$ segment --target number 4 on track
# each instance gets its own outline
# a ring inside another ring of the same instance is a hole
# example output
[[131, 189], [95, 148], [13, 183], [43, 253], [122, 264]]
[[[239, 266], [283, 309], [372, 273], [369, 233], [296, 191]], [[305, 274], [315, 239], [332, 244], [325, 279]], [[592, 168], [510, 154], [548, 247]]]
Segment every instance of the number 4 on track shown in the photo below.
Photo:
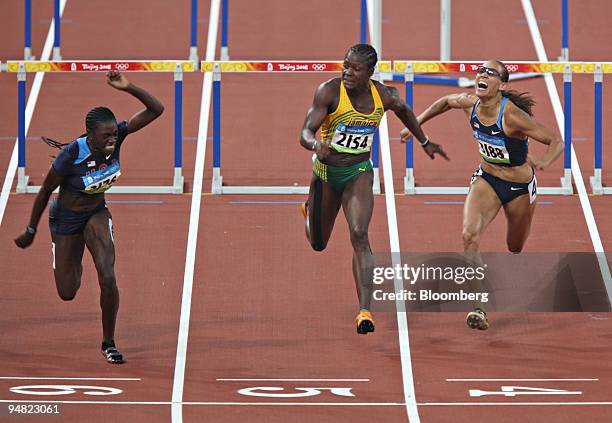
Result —
[[582, 391], [570, 391], [557, 389], [541, 388], [532, 387], [512, 386], [501, 386], [501, 391], [484, 391], [476, 389], [470, 389], [469, 392], [470, 397], [479, 397], [493, 395], [499, 395], [507, 397], [514, 397], [518, 395], [581, 395]]

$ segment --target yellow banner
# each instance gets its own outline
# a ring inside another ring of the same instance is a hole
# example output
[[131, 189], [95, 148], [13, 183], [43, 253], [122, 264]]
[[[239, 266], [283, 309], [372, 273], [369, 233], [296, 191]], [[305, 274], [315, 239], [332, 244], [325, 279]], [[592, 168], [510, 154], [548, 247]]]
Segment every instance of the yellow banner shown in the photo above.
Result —
[[144, 72], [174, 72], [178, 63], [184, 72], [194, 72], [194, 64], [190, 61], [54, 61], [47, 62], [33, 61], [8, 61], [7, 66], [7, 72], [19, 72], [19, 65], [23, 63], [26, 72], [104, 72], [112, 70], [129, 72], [133, 71]]
[[612, 63], [610, 62], [603, 62], [601, 63], [586, 63], [584, 64], [584, 68], [586, 73], [594, 73], [597, 64], [601, 64], [602, 69], [602, 73], [612, 73]]
[[[467, 61], [463, 62], [457, 61], [447, 62], [425, 61], [421, 62], [403, 61], [393, 61], [393, 67], [394, 71], [400, 73], [405, 73], [409, 63], [413, 68], [413, 72], [418, 73], [445, 73], [449, 72], [468, 73], [475, 73], [477, 69], [483, 62], [479, 61]], [[584, 64], [579, 62], [503, 62], [510, 73], [519, 72], [554, 73], [564, 73], [566, 64], [569, 64], [573, 73], [580, 73], [584, 72]]]
[[[202, 72], [212, 72], [214, 68], [215, 64], [219, 65], [220, 72], [233, 72], [237, 73], [244, 72], [278, 72], [282, 73], [301, 72], [338, 72], [342, 70], [343, 61], [281, 61], [275, 60], [272, 61], [202, 61], [200, 67]], [[377, 70], [380, 72], [391, 72], [392, 66], [392, 61], [381, 61], [377, 63]]]

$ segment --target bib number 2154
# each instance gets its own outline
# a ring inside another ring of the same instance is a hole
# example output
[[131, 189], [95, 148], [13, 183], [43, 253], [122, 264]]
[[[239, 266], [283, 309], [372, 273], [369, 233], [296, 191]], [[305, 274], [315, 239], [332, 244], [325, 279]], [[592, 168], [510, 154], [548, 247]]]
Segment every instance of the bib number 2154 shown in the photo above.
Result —
[[339, 138], [336, 144], [343, 147], [355, 149], [365, 149], [368, 147], [368, 143], [369, 135], [358, 135], [343, 133], [341, 133]]

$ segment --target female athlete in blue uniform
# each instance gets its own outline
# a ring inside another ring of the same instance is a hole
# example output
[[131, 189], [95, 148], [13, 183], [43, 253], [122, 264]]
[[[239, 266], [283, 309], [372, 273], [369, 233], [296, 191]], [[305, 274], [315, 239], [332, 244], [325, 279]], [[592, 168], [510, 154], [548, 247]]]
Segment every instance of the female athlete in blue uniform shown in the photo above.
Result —
[[[506, 243], [510, 252], [521, 253], [528, 236], [536, 203], [536, 183], [535, 170], [544, 170], [560, 156], [564, 148], [561, 138], [532, 118], [531, 108], [535, 103], [531, 97], [507, 89], [509, 76], [507, 69], [500, 61], [491, 60], [478, 67], [474, 94], [465, 93], [448, 95], [437, 100], [417, 118], [421, 124], [451, 109], [462, 109], [469, 118], [471, 128], [481, 156], [480, 166], [472, 177], [470, 190], [465, 202], [462, 235], [465, 254], [478, 264], [482, 264], [479, 249], [481, 238], [489, 224], [503, 206], [507, 221]], [[471, 328], [485, 330], [490, 326], [482, 303], [477, 303], [474, 310], [468, 314], [467, 323]], [[528, 155], [528, 137], [549, 146], [541, 159]], [[402, 140], [407, 140], [411, 133], [407, 128], [401, 132]]]
[[[359, 44], [350, 48], [345, 57], [342, 77], [332, 79], [320, 85], [316, 91], [313, 103], [308, 112], [302, 129], [300, 142], [303, 147], [316, 153], [308, 201], [301, 206], [306, 222], [306, 236], [314, 250], [323, 252], [330, 237], [336, 217], [341, 205], [348, 223], [353, 251], [352, 266], [360, 307], [356, 320], [357, 332], [363, 334], [374, 331], [375, 326], [370, 310], [373, 281], [373, 259], [368, 236], [368, 229], [373, 210], [373, 172], [369, 157], [374, 134], [386, 110], [392, 110], [403, 123], [412, 130], [428, 155], [433, 159], [436, 153], [449, 160], [439, 145], [429, 141], [421, 129], [411, 109], [400, 97], [396, 89], [371, 80], [377, 61], [377, 53], [373, 47], [365, 44]], [[321, 142], [314, 136], [321, 129]]]
[[19, 248], [26, 248], [33, 243], [39, 221], [53, 191], [59, 186], [59, 194], [50, 207], [49, 218], [52, 240], [53, 266], [56, 285], [60, 297], [66, 301], [73, 300], [80, 286], [82, 271], [82, 256], [86, 245], [93, 258], [101, 290], [100, 303], [102, 311], [103, 337], [101, 349], [107, 361], [111, 363], [122, 363], [125, 357], [116, 349], [114, 338], [116, 318], [119, 305], [119, 296], [114, 269], [115, 255], [112, 218], [105, 202], [104, 193], [117, 180], [121, 173], [119, 156], [122, 143], [128, 134], [138, 131], [161, 115], [164, 109], [162, 104], [148, 92], [132, 84], [120, 72], [112, 71], [107, 73], [107, 83], [114, 88], [131, 94], [147, 107], [126, 121], [117, 122], [113, 113], [106, 107], [97, 107], [88, 112], [85, 123], [86, 133], [72, 143], [63, 144], [44, 138], [46, 143], [62, 149], [53, 162], [33, 205], [30, 220], [25, 232], [14, 240]]

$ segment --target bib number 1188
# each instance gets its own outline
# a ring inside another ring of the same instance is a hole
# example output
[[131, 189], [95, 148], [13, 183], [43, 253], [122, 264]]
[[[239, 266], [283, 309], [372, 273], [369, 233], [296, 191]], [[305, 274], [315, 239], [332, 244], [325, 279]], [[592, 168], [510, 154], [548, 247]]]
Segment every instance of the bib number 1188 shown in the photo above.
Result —
[[492, 158], [497, 159], [503, 159], [504, 157], [504, 153], [501, 149], [482, 143], [478, 143], [480, 144], [481, 152], [485, 155]]

